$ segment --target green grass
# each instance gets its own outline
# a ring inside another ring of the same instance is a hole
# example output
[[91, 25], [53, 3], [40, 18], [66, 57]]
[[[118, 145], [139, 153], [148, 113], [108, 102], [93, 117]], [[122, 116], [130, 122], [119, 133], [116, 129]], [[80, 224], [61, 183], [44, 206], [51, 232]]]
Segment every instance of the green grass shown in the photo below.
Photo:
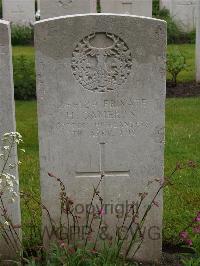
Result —
[[[168, 48], [168, 52], [170, 52], [174, 50], [175, 49], [179, 49], [186, 59], [186, 63], [188, 66], [186, 70], [182, 71], [178, 77], [178, 81], [193, 81], [195, 78], [195, 45], [191, 44], [183, 44], [181, 45], [169, 45]], [[13, 49], [13, 56], [23, 55], [34, 58], [34, 48], [30, 46], [14, 46]], [[168, 79], [170, 79], [170, 75], [168, 75]]]
[[[166, 104], [166, 139], [165, 162], [165, 172], [168, 176], [176, 164], [176, 162], [186, 162], [189, 160], [193, 160], [199, 163], [200, 161], [200, 120], [199, 116], [200, 110], [200, 98], [187, 98], [183, 99], [167, 99]], [[184, 228], [200, 207], [200, 167], [194, 169], [182, 170], [174, 176], [174, 185], [165, 189], [164, 202], [164, 241], [178, 241], [178, 233]], [[39, 174], [38, 151], [37, 120], [36, 122], [36, 102], [27, 102], [17, 101], [16, 105], [17, 125], [17, 130], [24, 136], [24, 146], [26, 152], [21, 159], [24, 162], [20, 168], [20, 181], [21, 189], [25, 191], [33, 191], [39, 198]], [[22, 203], [22, 208], [23, 220], [29, 221], [29, 215], [28, 210]], [[38, 224], [40, 220], [40, 217], [38, 217]]]
[[[200, 163], [200, 115], [199, 117], [200, 109], [200, 98], [186, 98], [184, 99], [168, 99], [166, 103], [166, 136], [165, 159], [165, 172], [167, 176], [173, 168], [176, 162], [183, 162], [185, 163], [190, 160]], [[164, 206], [164, 239], [177, 240], [177, 235], [188, 223], [194, 216], [196, 211], [200, 209], [200, 167], [195, 169], [181, 170], [176, 175], [174, 179], [174, 185], [165, 189]]]
[[[19, 159], [23, 162], [20, 166], [20, 190], [27, 193], [31, 193], [31, 195], [36, 195], [36, 198], [40, 200], [40, 191], [39, 168], [39, 153], [37, 128], [36, 103], [35, 101], [16, 101], [16, 109], [17, 131], [23, 135], [23, 143], [21, 146], [25, 149], [25, 153], [20, 153]], [[33, 215], [33, 208], [36, 212], [35, 220], [38, 225], [37, 229], [40, 230], [41, 218], [41, 210], [35, 202], [30, 200], [28, 206], [26, 205], [24, 200], [21, 200], [22, 215], [23, 219], [22, 220], [23, 232], [24, 234], [23, 239], [25, 239], [25, 246], [29, 247], [34, 244], [34, 243], [38, 238], [34, 237], [33, 239], [27, 239], [27, 235], [30, 236], [30, 227], [31, 219]]]
[[[37, 191], [39, 191], [39, 181], [37, 177], [39, 176], [38, 163], [38, 141], [37, 130], [36, 107], [36, 102], [32, 101], [33, 102], [27, 102], [23, 101], [23, 102], [18, 101], [16, 104], [17, 129], [23, 136], [24, 144], [26, 152], [23, 156], [23, 161], [25, 158], [25, 162], [21, 167], [21, 177], [20, 181], [22, 186], [22, 189], [28, 187], [26, 186], [30, 184], [33, 185], [28, 188]], [[35, 190], [36, 188], [37, 186], [37, 190]]]
[[34, 47], [30, 46], [13, 46], [13, 56], [17, 56], [21, 55], [30, 56], [34, 58]]

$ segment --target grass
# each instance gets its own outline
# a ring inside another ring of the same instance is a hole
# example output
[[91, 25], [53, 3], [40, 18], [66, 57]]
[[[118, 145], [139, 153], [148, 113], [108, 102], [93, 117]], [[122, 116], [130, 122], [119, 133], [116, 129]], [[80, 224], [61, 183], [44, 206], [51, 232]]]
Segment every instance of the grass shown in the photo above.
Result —
[[[200, 140], [199, 136], [200, 128], [200, 119], [199, 115], [200, 111], [200, 98], [186, 98], [184, 99], [167, 99], [166, 106], [166, 136], [165, 159], [165, 174], [168, 175], [173, 168], [176, 162], [186, 162], [190, 160], [200, 163]], [[200, 209], [200, 168], [198, 165], [198, 168], [185, 170], [181, 170], [174, 178], [174, 185], [165, 189], [164, 202], [164, 238], [165, 240], [169, 239], [173, 241], [177, 241], [177, 235], [188, 223], [194, 216], [196, 211]]]
[[[174, 50], [175, 49], [179, 49], [186, 59], [186, 64], [188, 65], [186, 70], [182, 71], [178, 77], [178, 81], [191, 81], [195, 80], [195, 45], [191, 44], [183, 44], [181, 45], [169, 45], [168, 48], [168, 52], [170, 52]], [[13, 49], [13, 56], [23, 55], [25, 56], [34, 58], [34, 48], [30, 46], [14, 46]], [[167, 78], [170, 79], [170, 75], [168, 75]]]
[[13, 56], [17, 56], [21, 55], [30, 56], [34, 58], [34, 47], [30, 46], [14, 46], [13, 49]]
[[[166, 139], [165, 162], [165, 174], [168, 176], [176, 164], [176, 162], [186, 162], [189, 160], [193, 160], [200, 163], [200, 140], [199, 136], [200, 128], [200, 120], [199, 116], [200, 110], [200, 98], [187, 98], [183, 99], [167, 99], [166, 104]], [[195, 169], [181, 170], [174, 178], [174, 185], [165, 189], [164, 202], [164, 240], [176, 242], [178, 241], [178, 234], [187, 224], [190, 220], [194, 216], [200, 205], [200, 169], [199, 167]], [[39, 197], [39, 179], [38, 146], [37, 126], [36, 115], [36, 101], [28, 102], [16, 101], [17, 130], [24, 136], [24, 146], [26, 152], [21, 159], [24, 162], [20, 168], [20, 185], [22, 190], [27, 191], [31, 191]], [[29, 221], [29, 215], [28, 210], [23, 204], [22, 207], [23, 221]], [[40, 221], [40, 215], [38, 215], [38, 224]]]
[[35, 193], [39, 192], [39, 179], [35, 177], [39, 177], [39, 172], [38, 167], [39, 169], [38, 158], [39, 157], [38, 150], [38, 138], [37, 131], [36, 108], [36, 102], [32, 101], [33, 102], [27, 102], [23, 101], [23, 102], [18, 101], [16, 105], [17, 129], [23, 136], [24, 144], [26, 152], [23, 156], [22, 160], [25, 160], [25, 163], [21, 167], [21, 177], [20, 181], [21, 183], [22, 189], [27, 188], [27, 185], [31, 185], [28, 190], [33, 190]]
[[[31, 193], [31, 195], [36, 195], [36, 198], [40, 200], [40, 191], [39, 168], [39, 153], [37, 128], [36, 107], [36, 101], [16, 101], [16, 109], [17, 131], [23, 135], [23, 148], [25, 149], [25, 153], [20, 153], [20, 157], [19, 159], [23, 162], [20, 166], [20, 190], [25, 192]], [[36, 202], [30, 201], [28, 205], [25, 204], [25, 201], [21, 200], [22, 216], [22, 223], [24, 236], [23, 238], [27, 240], [25, 244], [27, 247], [31, 247], [38, 238], [36, 236], [30, 241], [26, 238], [28, 234], [29, 237], [31, 233], [30, 226], [31, 222], [31, 218], [34, 212], [32, 210], [36, 210], [36, 214], [35, 219], [37, 224], [39, 225], [41, 224], [41, 211], [35, 203]], [[38, 227], [40, 231], [40, 226]]]

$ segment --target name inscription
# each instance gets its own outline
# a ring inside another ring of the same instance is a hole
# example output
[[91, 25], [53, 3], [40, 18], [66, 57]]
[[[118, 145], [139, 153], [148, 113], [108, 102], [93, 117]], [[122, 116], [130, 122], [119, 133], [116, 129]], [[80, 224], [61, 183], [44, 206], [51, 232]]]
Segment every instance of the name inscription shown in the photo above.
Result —
[[149, 113], [152, 105], [151, 101], [144, 100], [138, 99], [127, 98], [114, 101], [116, 100], [103, 99], [99, 101], [87, 101], [73, 102], [67, 103], [59, 107], [56, 113], [56, 117], [53, 118], [53, 130], [58, 133], [67, 135], [70, 137], [81, 137], [85, 136], [94, 138], [97, 137], [123, 137], [127, 136], [131, 137], [135, 136], [137, 130], [140, 130], [149, 126], [149, 123], [146, 118], [148, 113]]

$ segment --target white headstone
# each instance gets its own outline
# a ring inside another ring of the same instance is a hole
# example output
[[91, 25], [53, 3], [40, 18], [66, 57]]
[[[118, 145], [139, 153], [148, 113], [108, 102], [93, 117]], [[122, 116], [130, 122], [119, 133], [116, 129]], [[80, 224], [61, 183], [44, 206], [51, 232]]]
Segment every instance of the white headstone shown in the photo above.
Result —
[[[165, 102], [165, 79], [166, 26], [163, 21], [126, 15], [102, 14], [88, 14], [69, 16], [46, 20], [35, 24], [35, 37], [36, 57], [40, 155], [42, 202], [48, 208], [53, 219], [59, 228], [60, 207], [59, 196], [59, 186], [53, 178], [47, 177], [49, 172], [61, 177], [67, 188], [68, 196], [73, 199], [76, 205], [83, 206], [83, 211], [92, 198], [93, 186], [100, 180], [101, 170], [106, 174], [100, 188], [105, 204], [111, 204], [115, 208], [117, 204], [125, 204], [136, 200], [139, 192], [143, 192], [150, 178], [163, 177], [164, 153], [164, 124]], [[160, 258], [162, 241], [161, 233], [162, 229], [162, 192], [158, 197], [159, 208], [153, 208], [146, 224], [147, 232], [156, 233], [155, 238], [148, 233], [138, 254], [138, 258], [145, 260], [154, 260]], [[103, 220], [108, 224], [109, 232], [115, 229], [117, 221], [116, 214], [107, 213]], [[44, 211], [43, 216], [43, 229], [51, 231], [48, 219]], [[85, 212], [81, 217], [81, 224], [85, 225]], [[151, 188], [148, 195], [152, 195], [154, 188]], [[47, 233], [44, 240], [48, 242]]]
[[40, 10], [40, 1], [42, 0], [37, 0], [37, 9]]
[[161, 0], [161, 8], [165, 7], [165, 8], [169, 9], [170, 13], [170, 14], [174, 20], [179, 26], [181, 30], [185, 32], [189, 32], [195, 29], [195, 16], [196, 4], [197, 0]]
[[96, 0], [40, 0], [40, 4], [41, 18], [42, 19], [67, 15], [76, 14], [92, 13], [96, 13], [97, 6], [96, 5]]
[[104, 13], [112, 13], [127, 14], [131, 14], [135, 15], [142, 16], [152, 17], [152, 0], [100, 0], [101, 6], [101, 12]]
[[2, 0], [3, 16], [4, 19], [14, 23], [14, 24], [25, 25], [33, 24], [35, 21], [35, 0]]
[[197, 4], [196, 21], [196, 80], [199, 84], [200, 82], [200, 0], [197, 0]]
[[36, 5], [37, 7], [37, 11], [40, 10], [40, 0], [37, 0], [37, 4]]
[[[1, 139], [4, 133], [16, 131], [15, 118], [14, 90], [13, 83], [12, 59], [11, 44], [10, 27], [9, 22], [4, 21], [0, 19], [0, 133]], [[6, 201], [6, 207], [8, 211], [8, 215], [11, 219], [14, 225], [20, 225], [21, 223], [19, 198], [16, 199], [14, 203], [10, 202], [11, 198], [9, 195], [5, 195], [9, 198], [9, 202], [7, 202], [4, 195], [4, 204]], [[11, 246], [8, 246], [2, 237], [0, 232], [0, 255], [6, 258], [12, 258], [16, 255]], [[17, 163], [17, 152], [15, 151], [12, 155], [12, 163]], [[18, 178], [18, 170], [16, 166], [11, 172]], [[18, 187], [14, 187], [15, 191], [18, 191]], [[3, 144], [2, 144], [0, 140], [0, 149]], [[9, 229], [7, 234], [10, 235]], [[15, 230], [19, 233], [18, 229]], [[14, 242], [12, 239], [12, 243]]]
[[171, 0], [161, 0], [159, 1], [160, 7], [160, 9], [167, 8], [165, 9], [171, 10], [171, 6], [172, 2]]

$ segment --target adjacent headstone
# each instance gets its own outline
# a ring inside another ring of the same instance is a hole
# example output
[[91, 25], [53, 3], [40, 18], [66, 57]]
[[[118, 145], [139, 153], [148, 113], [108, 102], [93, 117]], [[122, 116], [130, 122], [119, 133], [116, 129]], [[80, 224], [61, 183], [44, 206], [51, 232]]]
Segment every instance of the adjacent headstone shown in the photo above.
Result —
[[[15, 120], [15, 114], [14, 93], [13, 78], [12, 63], [11, 40], [10, 27], [9, 22], [4, 21], [0, 19], [0, 133], [1, 139], [4, 133], [16, 131]], [[11, 219], [14, 225], [20, 225], [21, 223], [19, 198], [16, 198], [14, 203], [11, 202], [11, 196], [8, 195], [4, 196], [4, 204], [6, 201], [6, 207], [8, 211], [8, 215]], [[1, 257], [6, 258], [12, 258], [16, 255], [12, 247], [7, 245], [0, 233], [0, 253]], [[12, 164], [17, 162], [17, 152], [13, 150], [12, 157]], [[15, 175], [18, 180], [18, 170], [16, 165], [12, 170], [11, 174]], [[19, 187], [17, 186], [13, 189], [17, 192]], [[3, 144], [0, 140], [0, 147], [1, 149]], [[2, 170], [2, 165], [0, 160], [0, 167]], [[10, 231], [8, 228], [8, 235], [10, 235]], [[9, 198], [8, 203], [6, 198]], [[0, 219], [3, 223], [2, 217]], [[15, 231], [19, 233], [18, 229]], [[14, 242], [12, 239], [12, 243]]]
[[199, 84], [200, 82], [200, 0], [198, 0], [197, 3], [196, 21], [196, 80]]
[[170, 14], [181, 30], [185, 32], [189, 32], [195, 29], [195, 16], [196, 4], [197, 0], [161, 0], [161, 2], [160, 7], [163, 8], [163, 7], [167, 8], [170, 12]]
[[40, 4], [41, 18], [42, 19], [67, 15], [75, 14], [94, 13], [97, 11], [96, 0], [40, 0]]
[[40, 0], [37, 0], [37, 10], [40, 10]]
[[[68, 196], [75, 202], [77, 209], [84, 211], [92, 198], [93, 188], [98, 182], [103, 171], [105, 176], [101, 185], [101, 194], [104, 199], [104, 204], [115, 207], [124, 206], [138, 198], [138, 193], [144, 191], [149, 179], [163, 176], [164, 154], [164, 124], [165, 102], [165, 69], [166, 27], [165, 22], [158, 20], [126, 15], [102, 14], [89, 14], [62, 17], [46, 20], [35, 24], [35, 37], [36, 57], [40, 155], [42, 202], [48, 209], [53, 220], [59, 225], [60, 213], [59, 186], [54, 179], [47, 176], [49, 172], [62, 179], [67, 189]], [[146, 233], [144, 242], [136, 258], [148, 261], [159, 259], [161, 254], [162, 239], [161, 235], [162, 227], [162, 192], [157, 199], [159, 207], [152, 209], [146, 224]], [[117, 222], [116, 213], [112, 214], [108, 211], [103, 218], [109, 229], [108, 238], [115, 227]], [[43, 216], [43, 229], [45, 233], [44, 241], [47, 242], [51, 229], [48, 217], [44, 211]], [[85, 213], [81, 213], [79, 223], [85, 225]], [[155, 188], [153, 186], [149, 191], [151, 196]]]
[[14, 24], [25, 25], [33, 24], [35, 21], [35, 0], [3, 0], [2, 3], [3, 13], [3, 17], [4, 19], [14, 23]]
[[160, 9], [167, 8], [165, 9], [171, 10], [171, 6], [172, 2], [171, 0], [161, 0], [159, 1], [160, 7]]
[[142, 16], [152, 17], [152, 0], [102, 0], [100, 1], [101, 5], [101, 12], [104, 13], [112, 13], [127, 14], [131, 14], [135, 15]]

